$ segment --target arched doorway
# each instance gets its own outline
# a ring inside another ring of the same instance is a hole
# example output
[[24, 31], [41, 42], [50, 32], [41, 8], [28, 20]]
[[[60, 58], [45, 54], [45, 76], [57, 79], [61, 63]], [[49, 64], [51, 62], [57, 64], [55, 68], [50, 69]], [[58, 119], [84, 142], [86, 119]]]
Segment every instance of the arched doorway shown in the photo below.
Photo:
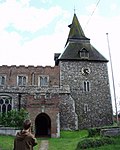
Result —
[[38, 137], [50, 137], [51, 135], [51, 121], [50, 117], [46, 114], [44, 113], [42, 113], [38, 115], [35, 120], [35, 131], [36, 129], [35, 136]]

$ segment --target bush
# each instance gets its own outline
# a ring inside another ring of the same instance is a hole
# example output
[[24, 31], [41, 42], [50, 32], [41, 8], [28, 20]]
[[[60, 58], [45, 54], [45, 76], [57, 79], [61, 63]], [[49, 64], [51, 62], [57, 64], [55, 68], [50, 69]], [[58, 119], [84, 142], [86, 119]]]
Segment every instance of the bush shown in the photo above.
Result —
[[100, 136], [100, 134], [101, 128], [92, 128], [88, 129], [88, 137]]
[[106, 144], [113, 144], [114, 142], [114, 140], [110, 138], [106, 137], [102, 138], [90, 138], [81, 140], [78, 144], [76, 150], [84, 149], [89, 148], [94, 148], [102, 146]]
[[2, 112], [0, 115], [0, 125], [10, 127], [15, 127], [22, 128], [22, 124], [25, 119], [28, 118], [28, 112], [26, 110], [22, 109], [20, 111], [14, 110], [9, 111], [6, 115], [6, 113], [3, 114]]

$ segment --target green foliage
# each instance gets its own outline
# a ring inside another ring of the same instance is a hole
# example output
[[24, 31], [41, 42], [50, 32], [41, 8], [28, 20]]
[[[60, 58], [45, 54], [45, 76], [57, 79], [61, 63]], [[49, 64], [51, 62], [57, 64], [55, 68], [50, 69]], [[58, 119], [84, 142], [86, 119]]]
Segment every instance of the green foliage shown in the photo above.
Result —
[[77, 146], [76, 150], [85, 149], [90, 148], [94, 148], [102, 146], [108, 144], [113, 144], [114, 142], [115, 141], [111, 138], [105, 137], [101, 138], [86, 138], [80, 141]]
[[28, 118], [28, 112], [26, 110], [22, 109], [20, 111], [14, 110], [9, 111], [8, 113], [3, 113], [5, 114], [1, 113], [0, 116], [0, 125], [10, 127], [16, 127], [21, 128], [22, 126], [23, 121], [27, 118]]
[[60, 133], [60, 137], [63, 138], [76, 138], [87, 137], [88, 135], [88, 131], [86, 130], [83, 130], [79, 131], [61, 131]]
[[50, 138], [49, 141], [49, 150], [75, 150], [76, 146], [81, 138], [84, 138], [88, 136], [88, 134], [87, 130], [81, 130], [79, 131], [61, 131], [60, 134], [61, 132], [60, 138]]
[[[86, 130], [83, 130], [79, 131], [74, 131], [76, 132], [72, 131], [73, 132], [67, 131], [69, 132], [65, 131], [61, 131], [61, 137], [59, 138], [47, 138], [46, 140], [50, 141], [49, 142], [49, 146], [48, 149], [51, 150], [75, 150], [78, 143], [79, 142], [87, 139], [91, 139], [89, 138], [87, 138], [87, 130], [85, 131]], [[99, 150], [97, 149], [102, 150], [120, 150], [120, 136], [116, 137], [110, 138], [104, 138], [104, 144], [102, 146], [98, 147], [88, 148], [88, 150]], [[12, 150], [13, 148], [13, 144], [14, 138], [15, 137], [11, 136], [0, 135], [0, 150]], [[38, 140], [38, 145], [34, 147], [34, 150], [38, 150], [40, 148], [41, 140], [45, 140], [43, 137], [43, 139], [41, 138], [36, 139]], [[79, 150], [83, 150], [82, 148], [78, 148], [80, 149], [76, 149]], [[100, 139], [100, 137], [96, 137], [97, 139]], [[99, 140], [98, 141], [97, 145], [99, 145]], [[113, 141], [113, 144], [110, 143], [112, 143]], [[108, 141], [109, 139], [109, 143]], [[113, 140], [114, 138], [114, 141]], [[109, 144], [106, 144], [107, 143]]]
[[92, 128], [88, 129], [88, 137], [100, 136], [100, 134], [101, 128]]

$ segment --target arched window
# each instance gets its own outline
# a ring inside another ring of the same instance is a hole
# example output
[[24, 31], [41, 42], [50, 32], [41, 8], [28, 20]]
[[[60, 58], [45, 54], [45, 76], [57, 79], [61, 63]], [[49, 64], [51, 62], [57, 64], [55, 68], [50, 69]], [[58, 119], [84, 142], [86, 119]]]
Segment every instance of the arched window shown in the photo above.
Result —
[[88, 104], [84, 104], [84, 113], [88, 113], [86, 112], [90, 111], [89, 106]]
[[6, 113], [11, 110], [12, 110], [12, 97], [4, 95], [0, 95], [0, 112], [2, 113]]
[[84, 92], [89, 92], [90, 90], [90, 82], [88, 81], [84, 81], [83, 84], [83, 88]]

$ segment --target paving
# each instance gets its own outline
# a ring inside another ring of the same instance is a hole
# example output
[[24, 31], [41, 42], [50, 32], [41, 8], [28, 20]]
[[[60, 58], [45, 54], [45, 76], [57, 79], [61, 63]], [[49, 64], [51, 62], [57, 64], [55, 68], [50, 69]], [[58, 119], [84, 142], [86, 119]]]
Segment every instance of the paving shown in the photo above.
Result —
[[48, 146], [49, 144], [48, 140], [42, 140], [41, 142], [40, 149], [38, 150], [48, 150]]

